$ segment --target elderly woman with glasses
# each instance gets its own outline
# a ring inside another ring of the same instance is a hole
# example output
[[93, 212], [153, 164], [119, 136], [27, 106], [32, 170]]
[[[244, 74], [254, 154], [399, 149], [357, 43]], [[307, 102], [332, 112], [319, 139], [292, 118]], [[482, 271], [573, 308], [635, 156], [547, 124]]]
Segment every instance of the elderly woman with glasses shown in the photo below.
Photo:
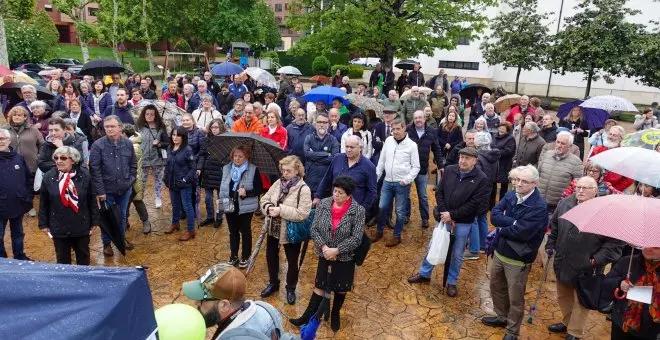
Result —
[[213, 119], [222, 119], [222, 115], [216, 109], [213, 105], [213, 97], [208, 94], [202, 94], [201, 97], [201, 104], [199, 108], [193, 111], [192, 115], [195, 119], [197, 127], [205, 133], [208, 133], [207, 127]]
[[[598, 184], [598, 190], [597, 195], [602, 196], [612, 194], [622, 194], [622, 192], [613, 187], [609, 182], [604, 181], [605, 171], [602, 167], [592, 163], [587, 163], [585, 170], [585, 175], [594, 178]], [[578, 179], [573, 179], [572, 181], [566, 189], [561, 195], [561, 199], [570, 196], [576, 192], [576, 184]]]
[[57, 167], [44, 174], [40, 192], [40, 206], [38, 218], [38, 227], [53, 240], [56, 254], [57, 263], [66, 264], [71, 264], [71, 249], [75, 252], [77, 265], [90, 265], [90, 259], [89, 241], [93, 228], [99, 225], [99, 212], [96, 197], [92, 189], [92, 181], [90, 173], [80, 165], [81, 155], [75, 148], [68, 146], [62, 146], [55, 150], [52, 157]]

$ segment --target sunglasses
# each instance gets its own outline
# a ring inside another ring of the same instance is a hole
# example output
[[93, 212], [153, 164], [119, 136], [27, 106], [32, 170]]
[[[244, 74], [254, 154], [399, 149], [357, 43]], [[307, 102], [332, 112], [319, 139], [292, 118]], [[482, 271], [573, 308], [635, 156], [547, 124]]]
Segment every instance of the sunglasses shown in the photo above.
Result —
[[56, 162], [57, 160], [64, 161], [65, 161], [69, 159], [70, 159], [70, 157], [64, 156], [55, 156], [53, 158]]

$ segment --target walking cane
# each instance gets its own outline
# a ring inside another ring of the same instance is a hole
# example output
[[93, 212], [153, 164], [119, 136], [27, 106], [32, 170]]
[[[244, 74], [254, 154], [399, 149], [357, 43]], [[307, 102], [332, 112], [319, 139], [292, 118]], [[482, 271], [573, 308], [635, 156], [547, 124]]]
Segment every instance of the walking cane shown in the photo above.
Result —
[[536, 292], [536, 296], [533, 303], [530, 307], [530, 314], [527, 320], [528, 323], [531, 324], [533, 320], [533, 317], [536, 311], [536, 306], [539, 298], [541, 294], [543, 284], [546, 281], [549, 268], [550, 261], [552, 258], [552, 256], [548, 256], [548, 258], [546, 261], [544, 271], [543, 273], [541, 282], [540, 282]]

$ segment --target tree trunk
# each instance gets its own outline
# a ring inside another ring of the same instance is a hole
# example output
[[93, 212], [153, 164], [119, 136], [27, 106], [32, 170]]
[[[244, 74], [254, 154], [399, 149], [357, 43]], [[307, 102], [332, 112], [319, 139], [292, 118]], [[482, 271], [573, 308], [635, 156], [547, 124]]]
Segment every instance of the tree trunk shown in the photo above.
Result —
[[79, 36], [79, 40], [82, 53], [83, 63], [87, 63], [88, 62], [90, 58], [89, 56], [89, 52], [87, 43], [83, 38]]
[[385, 48], [385, 55], [383, 59], [383, 63], [387, 65], [390, 65], [391, 69], [393, 69], [393, 49], [391, 43], [386, 43]]
[[151, 47], [151, 43], [148, 29], [147, 20], [146, 4], [146, 0], [142, 0], [142, 23], [144, 31], [144, 36], [149, 64], [149, 71], [154, 73], [154, 58]]
[[591, 86], [594, 70], [595, 69], [591, 68], [588, 73], [587, 84], [587, 86], [585, 92], [584, 99], [586, 100], [589, 96], [591, 88]]
[[112, 51], [116, 61], [117, 62], [119, 63], [120, 61], [119, 55], [117, 49], [117, 32], [118, 10], [118, 6], [119, 8], [118, 0], [113, 0], [113, 4], [112, 35]]
[[521, 72], [521, 67], [519, 66], [517, 70], [516, 80], [515, 85], [515, 91], [513, 91], [517, 94], [518, 93], [519, 83], [519, 79]]
[[4, 21], [3, 15], [4, 14], [0, 13], [0, 65], [7, 67], [9, 67], [8, 51], [7, 50], [6, 39]]
[[[71, 11], [71, 17], [76, 22], [76, 26], [78, 26], [78, 23], [85, 23], [85, 7], [87, 4], [86, 0], [80, 0], [78, 8], [73, 7]], [[81, 49], [83, 61], [83, 63], [87, 63], [89, 60], [89, 51], [87, 43], [87, 38], [84, 32], [82, 34], [80, 29], [77, 27], [76, 31]]]

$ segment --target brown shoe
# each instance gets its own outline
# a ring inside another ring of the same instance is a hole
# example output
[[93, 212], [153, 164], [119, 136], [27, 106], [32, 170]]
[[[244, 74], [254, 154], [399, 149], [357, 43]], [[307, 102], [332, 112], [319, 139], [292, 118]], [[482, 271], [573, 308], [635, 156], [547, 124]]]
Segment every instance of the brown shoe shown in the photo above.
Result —
[[373, 233], [370, 239], [371, 239], [371, 242], [374, 243], [378, 242], [379, 240], [383, 238], [383, 232], [379, 232], [377, 231]]
[[109, 245], [104, 245], [103, 250], [104, 257], [105, 256], [113, 256], [114, 254], [114, 252], [112, 248], [111, 244], [107, 244]]
[[400, 244], [401, 242], [401, 238], [399, 237], [393, 237], [384, 245], [387, 247], [394, 247]]
[[180, 226], [176, 224], [172, 224], [169, 228], [169, 229], [164, 232], [166, 234], [170, 234], [176, 231], [178, 231], [180, 230]]
[[187, 231], [178, 239], [181, 241], [187, 241], [191, 239], [195, 238], [195, 232], [193, 231]]
[[125, 240], [125, 246], [126, 250], [132, 250], [134, 249], [134, 245], [130, 242], [127, 240]]

